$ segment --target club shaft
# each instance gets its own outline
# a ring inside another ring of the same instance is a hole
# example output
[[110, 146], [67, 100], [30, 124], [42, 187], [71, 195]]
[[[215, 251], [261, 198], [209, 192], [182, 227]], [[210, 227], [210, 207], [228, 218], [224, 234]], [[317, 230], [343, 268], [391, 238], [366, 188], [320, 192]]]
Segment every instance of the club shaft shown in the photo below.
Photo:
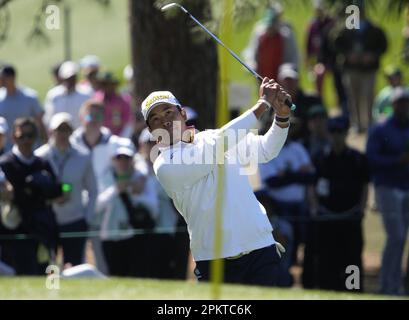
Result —
[[210, 31], [199, 21], [186, 10], [185, 13], [213, 38], [215, 40], [229, 52], [236, 60], [250, 72], [257, 78], [262, 82], [263, 78], [243, 61], [229, 48], [216, 36]]
[[[245, 62], [240, 59], [236, 53], [235, 53], [229, 48], [216, 36], [210, 31], [187, 10], [182, 6], [178, 4], [174, 3], [168, 5], [163, 7], [162, 10], [164, 11], [170, 8], [171, 7], [175, 6], [179, 7], [182, 11], [198, 25], [209, 35], [218, 43], [228, 51], [234, 58], [252, 74], [260, 81], [263, 81], [263, 79], [258, 73], [248, 66]], [[286, 99], [285, 103], [291, 110], [295, 110], [296, 108], [295, 104]]]

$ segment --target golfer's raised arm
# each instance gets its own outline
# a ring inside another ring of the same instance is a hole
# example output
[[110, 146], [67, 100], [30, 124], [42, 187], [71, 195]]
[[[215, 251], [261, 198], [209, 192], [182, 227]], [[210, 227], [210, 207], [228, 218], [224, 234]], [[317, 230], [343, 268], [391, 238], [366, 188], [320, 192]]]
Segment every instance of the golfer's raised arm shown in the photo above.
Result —
[[[278, 83], [271, 79], [264, 78], [259, 90], [259, 99], [253, 107], [242, 114], [225, 125], [220, 129], [222, 134], [234, 131], [236, 134], [237, 139], [235, 141], [231, 139], [226, 139], [225, 150], [228, 150], [240, 142], [244, 136], [239, 134], [239, 130], [244, 130], [256, 129], [258, 126], [258, 121], [269, 108], [273, 108], [275, 113], [275, 119], [272, 127], [277, 126], [277, 132], [281, 129], [286, 129], [289, 127], [289, 119], [291, 111], [289, 107], [285, 104], [285, 100], [287, 99], [291, 100], [291, 98], [282, 88]], [[287, 134], [285, 130], [285, 138]]]
[[263, 135], [256, 135], [252, 133], [248, 134], [245, 139], [241, 140], [238, 147], [238, 154], [241, 165], [246, 165], [250, 163], [265, 163], [277, 157], [279, 153], [284, 145], [287, 137], [288, 132], [288, 128], [280, 128], [275, 119], [273, 123], [267, 132]]

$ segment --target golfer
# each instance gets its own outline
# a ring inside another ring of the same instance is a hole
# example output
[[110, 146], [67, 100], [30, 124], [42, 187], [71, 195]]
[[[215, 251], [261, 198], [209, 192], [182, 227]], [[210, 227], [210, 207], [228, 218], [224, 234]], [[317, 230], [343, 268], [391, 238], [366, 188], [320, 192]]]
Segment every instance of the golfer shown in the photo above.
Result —
[[[218, 130], [208, 130], [194, 134], [186, 125], [186, 112], [173, 94], [167, 91], [152, 92], [142, 103], [142, 113], [154, 138], [160, 141], [160, 153], [154, 162], [154, 170], [159, 181], [187, 223], [190, 240], [190, 248], [196, 264], [195, 275], [200, 281], [209, 279], [210, 264], [213, 259], [224, 258], [224, 282], [260, 285], [275, 285], [276, 270], [280, 257], [280, 250], [284, 251], [281, 245], [276, 243], [272, 235], [272, 227], [263, 208], [254, 195], [247, 176], [241, 174], [242, 162], [233, 163], [226, 161], [223, 165], [223, 184], [222, 233], [222, 246], [221, 255], [216, 256], [214, 248], [217, 187], [219, 177], [218, 163], [209, 161], [184, 163], [182, 159], [187, 159], [193, 154], [196, 159], [208, 159], [207, 152], [215, 147], [221, 141], [226, 144], [222, 150], [228, 159], [230, 153], [239, 145], [246, 150], [256, 150], [258, 162], [267, 162], [276, 157], [284, 144], [288, 133], [290, 110], [284, 100], [292, 98], [274, 81], [265, 77], [259, 89], [259, 99], [253, 107]], [[257, 128], [259, 119], [271, 107], [275, 112], [275, 118], [271, 127], [262, 137], [248, 131]], [[226, 139], [225, 134], [234, 132], [240, 137], [239, 131], [247, 130], [249, 133], [240, 139]]]

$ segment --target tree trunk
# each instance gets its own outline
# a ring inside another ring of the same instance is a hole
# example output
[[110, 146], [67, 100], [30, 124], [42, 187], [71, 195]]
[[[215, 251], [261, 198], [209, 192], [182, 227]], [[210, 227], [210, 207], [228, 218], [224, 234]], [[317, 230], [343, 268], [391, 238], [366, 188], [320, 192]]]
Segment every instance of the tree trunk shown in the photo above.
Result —
[[[199, 115], [198, 128], [213, 128], [215, 121], [217, 78], [217, 55], [216, 44], [201, 29], [192, 31], [192, 27], [197, 25], [176, 7], [164, 13], [154, 6], [155, 0], [129, 0], [129, 5], [132, 59], [135, 78], [134, 91], [138, 108], [144, 98], [151, 92], [157, 90], [170, 90], [178, 99], [182, 105], [189, 106], [195, 109]], [[196, 0], [187, 2], [186, 9], [201, 22], [209, 20], [211, 15], [210, 4], [208, 0]]]

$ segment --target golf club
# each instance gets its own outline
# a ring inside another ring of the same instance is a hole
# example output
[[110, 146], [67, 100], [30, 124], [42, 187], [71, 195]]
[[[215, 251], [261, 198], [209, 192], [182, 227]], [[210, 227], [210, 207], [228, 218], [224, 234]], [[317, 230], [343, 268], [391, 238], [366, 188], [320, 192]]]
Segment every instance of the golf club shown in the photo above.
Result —
[[[229, 48], [217, 37], [204, 26], [181, 5], [176, 3], [169, 3], [161, 8], [161, 11], [165, 11], [169, 9], [174, 7], [178, 7], [186, 14], [208, 34], [222, 46], [243, 66], [258, 79], [262, 82], [263, 79], [257, 72], [252, 69], [244, 62]], [[291, 110], [295, 110], [296, 108], [295, 104], [286, 99], [285, 103]]]

